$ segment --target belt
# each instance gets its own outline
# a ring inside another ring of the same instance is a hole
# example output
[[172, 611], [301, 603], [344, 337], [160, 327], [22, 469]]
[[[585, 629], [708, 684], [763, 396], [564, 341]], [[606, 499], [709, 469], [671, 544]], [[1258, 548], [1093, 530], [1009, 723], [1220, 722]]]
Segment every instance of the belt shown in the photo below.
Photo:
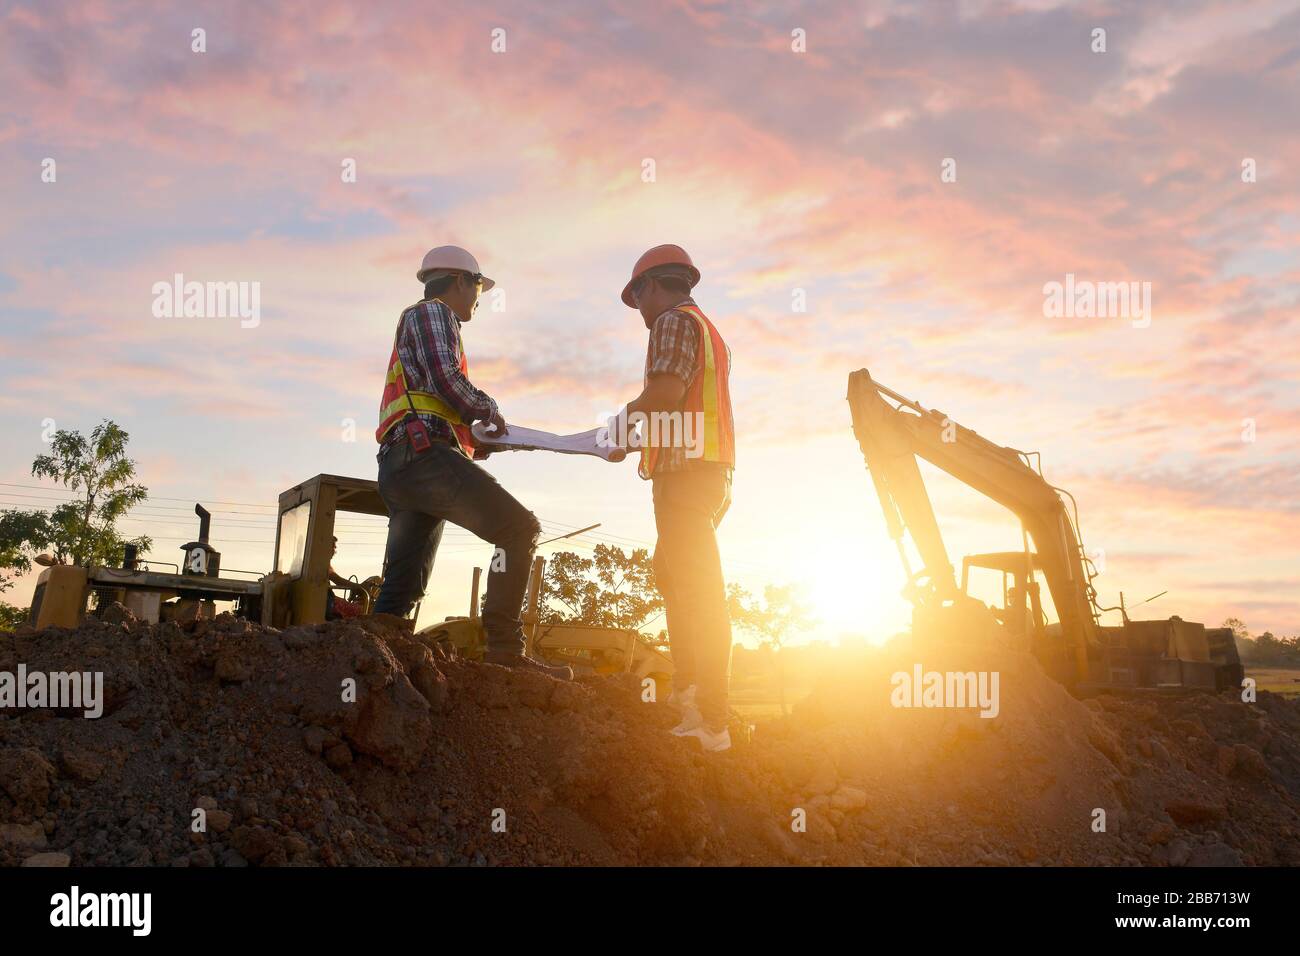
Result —
[[[382, 462], [390, 452], [402, 445], [409, 444], [409, 438], [404, 432], [402, 436], [383, 446], [377, 454], [377, 461]], [[433, 445], [458, 450], [458, 446], [452, 445], [449, 441], [437, 436], [430, 436], [430, 440]]]

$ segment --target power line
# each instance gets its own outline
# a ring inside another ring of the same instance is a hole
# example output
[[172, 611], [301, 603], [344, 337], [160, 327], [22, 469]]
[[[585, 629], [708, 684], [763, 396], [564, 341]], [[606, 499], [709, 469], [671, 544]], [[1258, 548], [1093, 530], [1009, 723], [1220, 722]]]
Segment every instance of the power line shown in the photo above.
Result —
[[[74, 492], [46, 486], [0, 482], [0, 487], [10, 487], [51, 492], [64, 497], [34, 496], [9, 492], [0, 492], [0, 494], [10, 497], [29, 498], [67, 503], [78, 500]], [[214, 515], [223, 514], [246, 515], [253, 518], [273, 520], [278, 516], [274, 514], [256, 514], [210, 509]], [[205, 504], [227, 504], [239, 506], [275, 509], [278, 505], [266, 505], [243, 502], [210, 501]], [[161, 513], [170, 512], [193, 514], [191, 507], [148, 506]], [[193, 502], [202, 502], [202, 498], [184, 498], [150, 495], [149, 502], [159, 500]], [[578, 526], [566, 524], [547, 519], [539, 519], [543, 525], [550, 525], [566, 531], [576, 530]], [[602, 533], [602, 536], [618, 539], [619, 536]], [[622, 540], [644, 544], [630, 538], [622, 538]]]
[[[539, 517], [539, 522], [548, 535], [574, 535], [564, 538], [565, 546], [591, 551], [600, 544], [620, 549], [653, 549], [653, 543], [604, 531], [593, 533], [582, 527]], [[270, 513], [211, 509], [214, 516], [237, 516], [223, 518], [220, 525], [246, 530], [274, 529], [278, 519], [277, 506], [237, 501], [213, 500], [207, 504], [270, 509]], [[143, 522], [158, 526], [181, 526], [179, 515], [193, 515], [192, 508], [152, 504], [156, 501], [192, 502], [198, 499], [150, 494], [149, 501], [131, 510], [122, 520]], [[351, 535], [387, 535], [387, 528], [377, 526], [386, 519], [374, 515], [375, 521], [337, 522], [335, 527], [347, 536], [340, 536], [340, 545], [381, 547], [380, 543], [356, 541]], [[66, 504], [78, 500], [73, 492], [42, 485], [0, 482], [0, 488], [18, 488], [55, 494], [40, 496], [0, 490], [0, 496]], [[452, 548], [476, 549], [477, 536], [466, 530], [452, 526], [444, 528], [444, 538], [451, 541], [439, 550], [455, 553]], [[241, 539], [223, 539], [228, 543], [250, 543], [273, 544], [273, 540]], [[189, 540], [189, 537], [158, 535], [155, 540]], [[10, 505], [9, 510], [16, 510], [20, 502], [0, 501], [0, 505]], [[728, 563], [754, 567], [754, 562], [734, 561]], [[53, 509], [25, 507], [29, 509], [48, 512]]]
[[[141, 505], [133, 508], [121, 520], [147, 520], [139, 515], [169, 519], [171, 523], [181, 523], [172, 515], [193, 514], [192, 509]], [[618, 536], [603, 532], [598, 535], [587, 535], [601, 542], [621, 547], [632, 545], [644, 548], [652, 547], [649, 543], [635, 539]], [[382, 518], [375, 516], [376, 520], [368, 529], [365, 522], [349, 523], [336, 523], [336, 527], [356, 533], [367, 534], [387, 533], [385, 528], [374, 527]], [[581, 529], [577, 526], [540, 518], [539, 522], [551, 534], [558, 532], [568, 534]], [[6, 492], [0, 492], [0, 496], [7, 498], [27, 498], [64, 504], [74, 502], [76, 498], [43, 497]], [[246, 519], [224, 519], [222, 523], [250, 529], [267, 526]], [[445, 535], [449, 534], [456, 537], [473, 536], [472, 532], [453, 527], [444, 530]], [[275, 523], [277, 515], [249, 515], [249, 517]], [[225, 514], [249, 514], [245, 512], [231, 512], [213, 511], [214, 516]], [[54, 509], [25, 506], [29, 510], [49, 512]], [[0, 501], [12, 506], [9, 510], [16, 510], [21, 502]], [[158, 521], [157, 524], [165, 524], [169, 521]]]
[[[278, 506], [259, 503], [220, 501], [210, 501], [209, 504], [222, 504], [263, 508], [274, 508]], [[60, 489], [52, 489], [47, 486], [4, 482], [0, 482], [0, 487], [10, 487], [41, 490], [50, 490], [57, 491]], [[150, 495], [151, 500], [183, 501], [201, 500], [196, 499], [172, 497], [157, 495]]]
[[[189, 523], [172, 514], [156, 515], [149, 509], [136, 506], [118, 520], [127, 521], [145, 521], [153, 524], [178, 526]], [[357, 534], [387, 534], [387, 519], [376, 516], [372, 522], [335, 522], [335, 528]], [[254, 530], [264, 529], [273, 530], [276, 525], [275, 516], [266, 516], [266, 522], [247, 521], [242, 519], [222, 519], [215, 527], [232, 527]], [[29, 506], [23, 503], [7, 501], [0, 497], [0, 505], [11, 506], [0, 510], [28, 510], [49, 513], [54, 509]], [[458, 535], [472, 534], [461, 528], [448, 529], [447, 533]], [[221, 512], [214, 512], [218, 517]], [[177, 509], [184, 512], [188, 509]]]

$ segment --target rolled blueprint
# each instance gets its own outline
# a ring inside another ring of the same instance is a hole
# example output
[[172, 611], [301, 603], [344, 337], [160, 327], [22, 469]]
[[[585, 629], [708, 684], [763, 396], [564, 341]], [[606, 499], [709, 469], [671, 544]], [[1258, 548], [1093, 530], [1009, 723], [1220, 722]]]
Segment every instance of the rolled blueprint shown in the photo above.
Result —
[[563, 454], [592, 455], [611, 462], [621, 462], [626, 456], [626, 450], [611, 444], [598, 442], [597, 435], [605, 429], [599, 427], [583, 432], [564, 436], [508, 423], [508, 433], [500, 438], [493, 435], [488, 422], [480, 421], [473, 424], [471, 430], [475, 441], [490, 451], [533, 450], [544, 450]]

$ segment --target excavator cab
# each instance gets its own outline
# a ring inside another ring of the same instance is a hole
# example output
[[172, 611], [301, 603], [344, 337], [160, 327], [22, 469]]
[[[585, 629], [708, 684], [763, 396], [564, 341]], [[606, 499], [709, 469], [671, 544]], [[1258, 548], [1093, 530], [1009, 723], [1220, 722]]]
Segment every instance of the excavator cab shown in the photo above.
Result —
[[1039, 584], [1032, 575], [1037, 563], [1035, 554], [1021, 551], [1009, 551], [968, 555], [962, 560], [961, 591], [971, 598], [972, 568], [997, 572], [1001, 579], [1001, 604], [992, 608], [994, 615], [1006, 630], [1015, 646], [1028, 649], [1036, 638], [1041, 640], [1046, 624]]
[[988, 609], [998, 624], [999, 635], [1011, 648], [1032, 653], [1048, 673], [1061, 683], [1070, 683], [1074, 677], [1074, 664], [1066, 653], [1060, 624], [1049, 620], [1050, 593], [1045, 595], [1035, 572], [1041, 573], [1042, 567], [1035, 553], [1023, 551], [1006, 551], [967, 555], [962, 560], [961, 591], [973, 600], [972, 589], [976, 582], [972, 570], [994, 572], [999, 576], [1001, 603]]

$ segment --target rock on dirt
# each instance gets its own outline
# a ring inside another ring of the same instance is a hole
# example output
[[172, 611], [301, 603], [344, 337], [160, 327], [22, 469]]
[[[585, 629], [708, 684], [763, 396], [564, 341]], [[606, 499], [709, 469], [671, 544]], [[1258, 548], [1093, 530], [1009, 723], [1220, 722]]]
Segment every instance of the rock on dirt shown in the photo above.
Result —
[[[766, 722], [724, 754], [704, 756], [693, 741], [668, 734], [678, 717], [662, 705], [642, 703], [639, 683], [629, 676], [584, 678], [571, 683], [450, 657], [395, 619], [378, 617], [276, 631], [226, 615], [211, 621], [147, 625], [117, 611], [72, 630], [0, 632], [0, 669], [102, 670], [106, 709], [98, 720], [56, 711], [0, 711], [0, 865], [152, 865], [165, 866], [698, 864], [903, 865], [1232, 865], [1300, 864], [1300, 705], [1263, 692], [1249, 706], [1231, 696], [1077, 701], [1022, 654], [959, 644], [930, 647], [920, 657], [927, 669], [1000, 672], [999, 716], [984, 720], [975, 709], [902, 708], [891, 705], [891, 674], [911, 671], [919, 654], [894, 646], [846, 660], [785, 718]], [[201, 808], [207, 826], [192, 826]]]

